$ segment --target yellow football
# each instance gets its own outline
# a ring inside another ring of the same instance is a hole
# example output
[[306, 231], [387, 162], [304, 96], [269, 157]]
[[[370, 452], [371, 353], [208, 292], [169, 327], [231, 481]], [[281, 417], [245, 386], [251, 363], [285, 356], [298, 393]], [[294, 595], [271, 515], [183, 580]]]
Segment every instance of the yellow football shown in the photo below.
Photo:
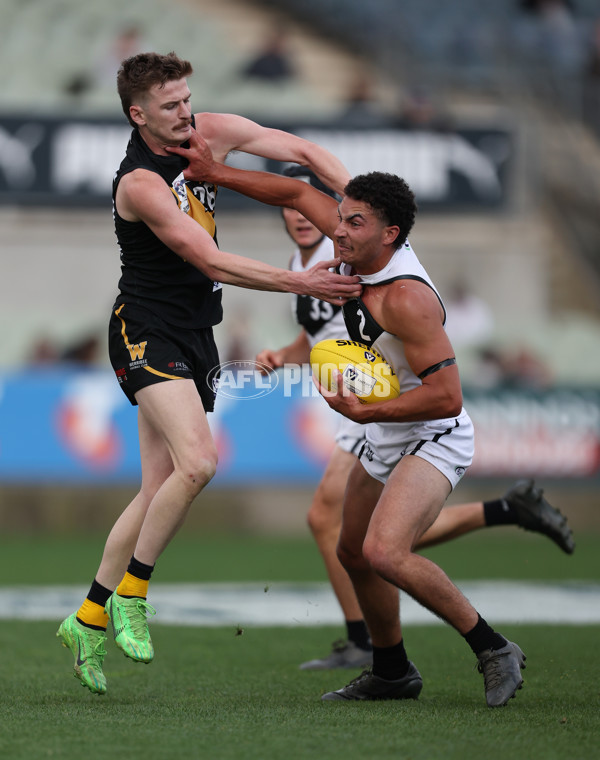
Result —
[[321, 384], [331, 391], [336, 389], [336, 370], [341, 373], [345, 387], [357, 396], [362, 403], [372, 403], [396, 398], [400, 393], [399, 381], [392, 368], [378, 352], [361, 343], [347, 339], [329, 339], [318, 342], [311, 350], [310, 361], [313, 372]]

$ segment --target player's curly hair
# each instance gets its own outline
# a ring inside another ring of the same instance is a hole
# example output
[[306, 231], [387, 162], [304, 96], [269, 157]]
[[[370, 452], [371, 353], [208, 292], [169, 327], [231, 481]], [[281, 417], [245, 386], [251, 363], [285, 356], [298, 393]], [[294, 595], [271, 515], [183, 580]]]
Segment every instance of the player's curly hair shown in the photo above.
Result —
[[151, 52], [138, 54], [123, 61], [117, 74], [117, 90], [120, 97], [123, 110], [130, 124], [136, 129], [137, 126], [130, 117], [129, 109], [136, 99], [145, 95], [153, 85], [162, 85], [169, 81], [176, 81], [190, 76], [193, 72], [191, 62], [181, 59], [173, 52], [163, 55]]
[[417, 210], [417, 206], [413, 192], [403, 179], [394, 174], [374, 171], [367, 174], [359, 175], [350, 180], [344, 190], [345, 195], [356, 201], [361, 201], [369, 204], [378, 218], [388, 226], [398, 226], [400, 231], [394, 245], [398, 249], [406, 240], [414, 224]]

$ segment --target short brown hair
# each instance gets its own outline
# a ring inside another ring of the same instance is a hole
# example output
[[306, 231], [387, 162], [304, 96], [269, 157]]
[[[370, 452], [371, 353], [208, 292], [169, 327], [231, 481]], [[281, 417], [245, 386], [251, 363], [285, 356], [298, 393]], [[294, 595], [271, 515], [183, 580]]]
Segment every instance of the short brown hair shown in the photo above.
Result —
[[190, 62], [179, 58], [173, 51], [165, 55], [154, 53], [141, 53], [127, 59], [122, 62], [117, 75], [117, 89], [120, 97], [123, 110], [130, 124], [136, 129], [137, 125], [130, 118], [129, 110], [135, 99], [146, 93], [155, 85], [163, 86], [167, 81], [176, 81], [188, 77], [194, 72]]

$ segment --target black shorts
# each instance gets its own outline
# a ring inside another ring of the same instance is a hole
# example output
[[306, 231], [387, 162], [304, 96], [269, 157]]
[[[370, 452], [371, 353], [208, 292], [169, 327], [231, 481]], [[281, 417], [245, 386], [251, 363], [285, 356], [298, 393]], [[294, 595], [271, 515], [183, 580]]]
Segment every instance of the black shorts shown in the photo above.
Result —
[[132, 405], [137, 405], [135, 393], [145, 387], [168, 380], [187, 378], [193, 380], [200, 395], [206, 412], [213, 411], [218, 377], [219, 355], [214, 339], [212, 328], [187, 329], [169, 325], [152, 312], [135, 304], [116, 304], [113, 310], [109, 325], [109, 356], [119, 384]]

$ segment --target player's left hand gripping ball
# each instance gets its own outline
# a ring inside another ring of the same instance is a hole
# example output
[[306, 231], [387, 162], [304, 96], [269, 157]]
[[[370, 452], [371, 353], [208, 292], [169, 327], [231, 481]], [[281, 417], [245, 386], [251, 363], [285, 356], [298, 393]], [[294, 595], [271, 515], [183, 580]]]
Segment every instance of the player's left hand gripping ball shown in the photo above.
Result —
[[326, 389], [336, 391], [336, 370], [341, 373], [344, 385], [350, 391], [355, 394], [362, 403], [368, 404], [393, 399], [400, 395], [400, 388], [398, 379], [392, 368], [378, 352], [361, 343], [347, 339], [330, 339], [318, 342], [311, 350], [310, 358], [313, 374]]

